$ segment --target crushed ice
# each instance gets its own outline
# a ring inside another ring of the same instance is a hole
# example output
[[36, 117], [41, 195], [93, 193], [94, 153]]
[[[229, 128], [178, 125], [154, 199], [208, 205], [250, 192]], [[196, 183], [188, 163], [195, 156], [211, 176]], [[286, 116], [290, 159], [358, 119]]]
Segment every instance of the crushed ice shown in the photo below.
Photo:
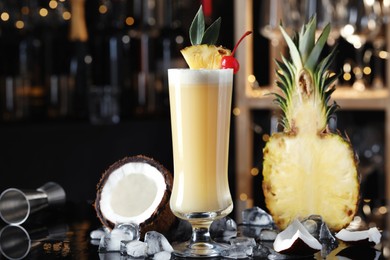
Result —
[[110, 256], [103, 253], [111, 253], [120, 252], [121, 255], [136, 258], [143, 258], [152, 256], [156, 259], [169, 259], [166, 255], [170, 256], [173, 249], [165, 236], [155, 231], [146, 232], [144, 241], [140, 241], [140, 235], [139, 226], [134, 224], [117, 224], [111, 231], [103, 229], [93, 230], [90, 235], [93, 240], [97, 240], [100, 236], [100, 241], [98, 250], [100, 258], [106, 258]]
[[[210, 228], [211, 237], [215, 240], [226, 244], [226, 248], [221, 253], [221, 257], [232, 259], [256, 258], [273, 259], [291, 259], [295, 257], [274, 252], [272, 244], [279, 232], [276, 227], [271, 215], [259, 207], [254, 207], [242, 211], [242, 224], [237, 225], [235, 221], [229, 217], [225, 217], [214, 221]], [[155, 231], [150, 231], [145, 234], [144, 242], [140, 240], [140, 230], [138, 225], [132, 224], [119, 224], [111, 231], [104, 227], [90, 232], [91, 244], [99, 245], [99, 256], [101, 260], [115, 259], [112, 254], [118, 253], [126, 259], [135, 258], [144, 258], [160, 260], [166, 260], [171, 259], [171, 254], [174, 250], [168, 239], [162, 234]], [[327, 255], [338, 246], [337, 240], [332, 234], [320, 215], [312, 215], [307, 218], [300, 221], [311, 235], [321, 242], [322, 246], [321, 257], [326, 258]], [[191, 226], [187, 221], [179, 220], [174, 232], [169, 236], [170, 240], [179, 242], [188, 241], [191, 236]]]

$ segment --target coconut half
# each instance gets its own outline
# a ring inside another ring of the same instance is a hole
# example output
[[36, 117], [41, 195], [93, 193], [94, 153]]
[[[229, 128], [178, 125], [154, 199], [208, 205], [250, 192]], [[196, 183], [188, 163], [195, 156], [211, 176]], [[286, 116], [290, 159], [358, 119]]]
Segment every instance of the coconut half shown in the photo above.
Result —
[[338, 232], [335, 236], [340, 240], [345, 242], [346, 243], [356, 245], [368, 245], [372, 246], [376, 245], [380, 242], [381, 238], [381, 234], [379, 230], [375, 227], [374, 227], [367, 230], [357, 231], [350, 231], [346, 229], [343, 229]]
[[302, 224], [301, 222], [295, 219], [287, 228], [278, 234], [274, 242], [273, 246], [275, 251], [284, 254], [302, 256], [312, 255], [322, 249], [322, 246], [318, 240], [312, 236]]
[[142, 235], [148, 231], [153, 230], [163, 233], [167, 232], [173, 224], [176, 218], [170, 210], [169, 203], [173, 183], [172, 174], [158, 162], [145, 156], [139, 155], [138, 156], [128, 157], [116, 162], [107, 169], [103, 174], [97, 186], [97, 193], [94, 206], [98, 217], [103, 225], [112, 229], [116, 224], [123, 223], [134, 223], [139, 225]]

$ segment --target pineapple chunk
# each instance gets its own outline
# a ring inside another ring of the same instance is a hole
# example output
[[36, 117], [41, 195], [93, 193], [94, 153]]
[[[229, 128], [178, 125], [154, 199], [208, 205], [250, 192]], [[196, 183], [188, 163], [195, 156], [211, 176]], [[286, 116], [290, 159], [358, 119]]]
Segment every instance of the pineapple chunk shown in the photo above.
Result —
[[190, 69], [221, 69], [221, 60], [223, 56], [231, 54], [231, 51], [220, 46], [202, 44], [200, 45], [193, 45], [185, 48], [181, 50], [181, 52], [188, 65]]

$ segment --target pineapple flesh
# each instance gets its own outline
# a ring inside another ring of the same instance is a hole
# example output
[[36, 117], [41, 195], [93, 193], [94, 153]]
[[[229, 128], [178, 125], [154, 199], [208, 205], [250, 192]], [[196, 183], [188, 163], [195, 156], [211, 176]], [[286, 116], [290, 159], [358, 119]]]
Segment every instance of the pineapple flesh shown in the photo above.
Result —
[[290, 52], [290, 59], [282, 58], [282, 62], [277, 61], [278, 69], [276, 73], [278, 77], [277, 85], [281, 89], [281, 94], [275, 93], [276, 101], [284, 114], [281, 123], [284, 128], [283, 132], [275, 133], [269, 138], [263, 151], [263, 189], [266, 205], [279, 228], [284, 230], [294, 219], [305, 218], [312, 214], [321, 215], [331, 230], [337, 231], [347, 226], [352, 220], [357, 210], [359, 195], [359, 179], [357, 169], [357, 161], [350, 142], [336, 131], [331, 131], [328, 126], [329, 119], [338, 107], [335, 103], [329, 104], [330, 96], [335, 89], [334, 85], [338, 76], [328, 70], [336, 55], [334, 50], [322, 60], [320, 56], [330, 31], [329, 25], [325, 27], [317, 41], [315, 40], [316, 26], [315, 15], [292, 39], [281, 26], [281, 30]]
[[185, 48], [181, 50], [183, 56], [190, 69], [221, 69], [221, 61], [223, 56], [231, 55], [231, 51], [221, 46], [212, 45], [204, 44], [199, 44], [197, 45], [193, 45]]

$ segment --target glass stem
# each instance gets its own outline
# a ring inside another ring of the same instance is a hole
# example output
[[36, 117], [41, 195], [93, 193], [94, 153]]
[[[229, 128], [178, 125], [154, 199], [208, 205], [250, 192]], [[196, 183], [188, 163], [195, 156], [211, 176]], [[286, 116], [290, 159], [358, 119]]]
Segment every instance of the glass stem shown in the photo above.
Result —
[[200, 242], [205, 243], [210, 242], [212, 241], [209, 230], [211, 223], [212, 222], [208, 222], [204, 223], [198, 223], [196, 224], [192, 223], [193, 227], [193, 230], [191, 239], [191, 243], [198, 243]]

